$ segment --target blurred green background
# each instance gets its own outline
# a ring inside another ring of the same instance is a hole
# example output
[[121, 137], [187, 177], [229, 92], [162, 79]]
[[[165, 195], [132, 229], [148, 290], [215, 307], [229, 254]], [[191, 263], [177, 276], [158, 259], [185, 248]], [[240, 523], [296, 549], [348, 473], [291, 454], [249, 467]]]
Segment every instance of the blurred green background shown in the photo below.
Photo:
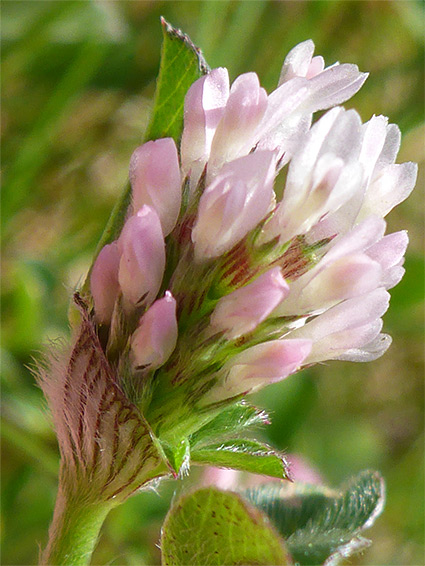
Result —
[[[345, 106], [356, 107], [365, 121], [373, 114], [384, 114], [400, 125], [404, 137], [399, 161], [424, 161], [424, 5], [416, 1], [331, 1], [327, 2], [213, 1], [61, 1], [2, 1], [2, 39], [2, 140], [4, 176], [2, 201], [3, 277], [2, 401], [3, 405], [2, 564], [36, 564], [40, 544], [44, 546], [56, 493], [58, 454], [54, 435], [42, 396], [29, 369], [48, 341], [68, 337], [67, 308], [70, 293], [85, 273], [103, 227], [126, 178], [130, 154], [142, 140], [152, 103], [161, 45], [160, 15], [182, 29], [201, 47], [210, 66], [228, 66], [232, 78], [244, 71], [255, 70], [268, 91], [275, 87], [283, 59], [292, 46], [311, 37], [328, 64], [338, 61], [355, 63], [371, 75], [362, 90]], [[369, 364], [332, 363], [304, 372], [262, 392], [255, 400], [274, 415], [266, 439], [281, 449], [305, 457], [333, 486], [365, 467], [382, 471], [388, 486], [386, 510], [369, 534], [375, 545], [351, 564], [423, 565], [424, 470], [423, 447], [423, 193], [424, 178], [420, 176], [415, 194], [389, 216], [389, 231], [408, 228], [411, 241], [406, 260], [407, 276], [392, 293], [392, 306], [385, 318], [385, 329], [394, 337], [394, 344], [384, 358]], [[157, 544], [160, 525], [177, 484], [169, 481], [154, 492], [136, 495], [107, 518], [94, 564], [138, 565], [159, 563]]]

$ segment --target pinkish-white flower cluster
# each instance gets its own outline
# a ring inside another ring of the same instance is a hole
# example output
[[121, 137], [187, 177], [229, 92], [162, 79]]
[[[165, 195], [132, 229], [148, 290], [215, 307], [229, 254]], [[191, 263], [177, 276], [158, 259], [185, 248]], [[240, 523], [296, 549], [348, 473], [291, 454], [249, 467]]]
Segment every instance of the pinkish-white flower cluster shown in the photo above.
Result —
[[[385, 235], [385, 215], [408, 196], [415, 184], [416, 164], [394, 164], [400, 144], [400, 130], [383, 116], [374, 116], [364, 125], [356, 111], [335, 107], [312, 125], [312, 113], [339, 105], [358, 92], [367, 76], [354, 65], [338, 64], [325, 68], [322, 57], [313, 57], [314, 45], [308, 40], [291, 50], [284, 63], [277, 89], [268, 96], [255, 73], [242, 74], [230, 85], [226, 68], [215, 69], [195, 82], [186, 94], [184, 128], [179, 149], [171, 138], [147, 142], [132, 154], [130, 169], [133, 203], [119, 239], [101, 249], [92, 271], [91, 284], [96, 322], [109, 330], [109, 344], [122, 344], [122, 354], [136, 379], [156, 379], [168, 384], [164, 390], [184, 385], [187, 401], [203, 406], [236, 397], [283, 378], [307, 365], [330, 359], [368, 361], [379, 357], [389, 346], [390, 338], [381, 333], [381, 318], [388, 306], [389, 290], [403, 277], [403, 258], [408, 241], [406, 231]], [[278, 203], [274, 188], [277, 173], [289, 163], [282, 199]]]

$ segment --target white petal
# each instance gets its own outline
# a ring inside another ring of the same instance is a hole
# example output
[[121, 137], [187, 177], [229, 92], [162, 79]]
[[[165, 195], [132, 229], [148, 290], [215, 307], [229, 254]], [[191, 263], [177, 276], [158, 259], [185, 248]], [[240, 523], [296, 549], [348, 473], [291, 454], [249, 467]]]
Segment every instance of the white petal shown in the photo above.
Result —
[[374, 116], [370, 121], [363, 125], [362, 129], [363, 133], [362, 147], [359, 160], [364, 165], [366, 179], [369, 180], [372, 176], [374, 170], [378, 159], [383, 149], [386, 140], [388, 119], [383, 116]]
[[267, 104], [267, 93], [260, 85], [257, 75], [253, 73], [247, 73], [238, 77], [232, 85], [225, 109], [216, 130], [212, 143], [208, 169], [207, 182], [210, 182], [221, 166], [225, 163], [249, 153], [256, 142], [255, 132], [266, 110]]
[[305, 77], [307, 74], [313, 55], [315, 48], [314, 42], [310, 39], [303, 42], [297, 45], [290, 51], [286, 57], [282, 67], [278, 84], [279, 86], [291, 79], [298, 76]]
[[371, 214], [379, 215], [385, 217], [394, 207], [407, 198], [412, 191], [415, 185], [417, 176], [417, 164], [409, 162], [408, 163], [388, 165], [377, 178], [373, 180], [366, 192], [364, 201], [358, 219], [362, 219]]
[[373, 361], [380, 357], [384, 354], [391, 344], [392, 340], [390, 336], [385, 334], [379, 334], [373, 341], [362, 348], [349, 350], [337, 358], [341, 360], [360, 362], [366, 362]]
[[372, 323], [381, 317], [388, 310], [390, 294], [382, 288], [379, 288], [366, 295], [347, 300], [332, 308], [308, 322], [303, 327], [292, 332], [290, 337], [303, 338], [308, 338], [316, 341], [330, 334], [341, 331], [366, 325]]
[[377, 162], [377, 169], [381, 169], [387, 165], [394, 163], [398, 153], [400, 147], [401, 139], [401, 133], [399, 127], [395, 124], [389, 124], [387, 128], [387, 134], [385, 142], [380, 155]]
[[319, 110], [323, 110], [342, 103], [352, 97], [361, 87], [365, 81], [368, 75], [367, 73], [360, 73], [357, 66], [352, 64], [338, 64], [326, 69], [321, 73], [309, 80], [309, 93], [307, 98], [303, 105], [303, 110], [314, 113]]

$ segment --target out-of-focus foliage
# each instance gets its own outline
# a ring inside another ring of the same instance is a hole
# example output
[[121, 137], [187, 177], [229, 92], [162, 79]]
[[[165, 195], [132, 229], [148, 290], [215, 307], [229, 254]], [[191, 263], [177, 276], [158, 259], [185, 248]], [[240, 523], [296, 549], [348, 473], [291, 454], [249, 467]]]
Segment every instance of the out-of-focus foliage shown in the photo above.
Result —
[[[2, 564], [35, 564], [39, 546], [45, 543], [55, 497], [58, 456], [56, 443], [42, 397], [28, 368], [48, 341], [68, 337], [67, 311], [70, 292], [84, 276], [111, 209], [126, 182], [129, 156], [142, 139], [148, 122], [162, 42], [160, 15], [184, 30], [203, 51], [210, 66], [226, 65], [233, 76], [254, 69], [267, 89], [274, 88], [284, 56], [294, 44], [311, 37], [327, 62], [352, 62], [371, 75], [363, 88], [346, 106], [357, 108], [365, 121], [374, 113], [384, 114], [401, 126], [404, 137], [399, 161], [423, 161], [423, 106], [424, 88], [423, 9], [420, 1], [212, 1], [80, 1], [3, 2], [2, 41], [2, 151], [4, 175], [2, 198], [3, 277], [2, 394], [3, 409]], [[273, 422], [264, 441], [308, 459], [328, 482], [335, 484], [364, 468], [380, 469], [388, 484], [387, 507], [382, 517], [368, 533], [375, 543], [365, 555], [352, 559], [351, 564], [402, 565], [421, 563], [423, 538], [423, 286], [422, 211], [424, 178], [421, 174], [415, 194], [389, 216], [390, 231], [408, 228], [411, 242], [406, 261], [406, 277], [392, 293], [392, 304], [384, 323], [395, 342], [384, 358], [369, 364], [335, 363], [297, 375], [262, 392], [255, 401], [271, 412]], [[110, 513], [93, 563], [138, 565], [159, 563], [158, 532], [177, 484], [169, 481], [161, 486], [158, 493], [143, 493]]]

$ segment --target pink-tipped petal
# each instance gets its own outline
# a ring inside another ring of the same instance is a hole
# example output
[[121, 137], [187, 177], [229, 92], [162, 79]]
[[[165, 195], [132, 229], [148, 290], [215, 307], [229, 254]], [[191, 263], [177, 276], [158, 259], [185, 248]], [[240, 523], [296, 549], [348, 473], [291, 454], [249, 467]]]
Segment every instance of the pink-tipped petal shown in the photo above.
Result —
[[297, 45], [289, 52], [284, 61], [281, 71], [278, 84], [279, 86], [295, 77], [306, 77], [308, 73], [312, 60], [313, 55], [315, 48], [314, 42], [311, 40], [307, 40]]
[[265, 112], [267, 105], [267, 93], [260, 85], [256, 73], [247, 73], [238, 77], [232, 85], [224, 113], [217, 127], [212, 144], [210, 159], [208, 165], [208, 172], [207, 181], [211, 180], [221, 167], [225, 163], [247, 154], [255, 144], [255, 131]]
[[418, 168], [415, 163], [408, 162], [401, 164], [395, 164], [387, 166], [377, 178], [373, 179], [365, 195], [365, 198], [358, 219], [362, 219], [371, 214], [375, 214], [384, 217], [397, 205], [406, 199], [412, 191], [416, 182]]
[[150, 304], [154, 299], [159, 290], [161, 284], [165, 266], [165, 248], [163, 235], [159, 218], [155, 210], [148, 205], [144, 205], [137, 214], [129, 218], [125, 224], [118, 243], [121, 253], [118, 278], [127, 310], [143, 305]]
[[219, 300], [211, 317], [211, 325], [216, 332], [224, 331], [227, 339], [234, 339], [255, 329], [257, 325], [265, 319], [289, 293], [289, 287], [282, 276], [280, 268], [275, 267], [260, 276], [253, 282], [233, 292]]
[[176, 315], [176, 302], [171, 293], [167, 291], [162, 299], [156, 300], [141, 318], [138, 327], [134, 333], [131, 340], [131, 349], [133, 360], [133, 364], [136, 369], [156, 369], [165, 363], [173, 351], [176, 345], [178, 333]]
[[219, 256], [233, 247], [237, 243], [264, 218], [268, 211], [273, 198], [273, 184], [276, 162], [273, 152], [255, 152], [226, 164], [222, 169], [219, 176], [210, 184], [201, 196], [196, 223], [192, 231], [192, 239], [195, 251], [195, 259], [200, 260]]
[[211, 391], [206, 398], [206, 402], [216, 402], [243, 393], [252, 392], [283, 379], [298, 370], [311, 351], [312, 343], [307, 339], [289, 339], [287, 340], [276, 340], [256, 345], [235, 356], [223, 370], [224, 378]]
[[343, 103], [353, 96], [361, 88], [368, 76], [368, 73], [361, 73], [356, 65], [350, 64], [336, 64], [326, 69], [309, 80], [309, 92], [303, 105], [304, 109], [310, 112], [316, 112], [320, 110], [324, 110]]
[[184, 116], [184, 128], [181, 143], [181, 149], [182, 169], [185, 175], [189, 173], [197, 182], [209, 158], [212, 141], [218, 124], [223, 114], [229, 95], [229, 79], [227, 69], [223, 68], [217, 68], [193, 83], [188, 91], [185, 99]]
[[408, 236], [407, 231], [400, 231], [385, 236], [379, 241], [367, 249], [366, 254], [372, 259], [379, 262], [383, 269], [388, 269], [394, 266], [399, 265], [403, 258], [407, 248], [408, 242]]
[[91, 292], [93, 297], [96, 320], [102, 324], [110, 324], [116, 299], [118, 296], [119, 290], [118, 273], [120, 258], [120, 253], [116, 241], [103, 247], [96, 259], [90, 277]]
[[231, 363], [232, 367], [227, 378], [228, 383], [238, 384], [240, 391], [247, 389], [251, 390], [282, 380], [299, 368], [310, 352], [311, 348], [311, 344], [310, 340], [303, 340], [288, 339], [286, 340], [276, 340], [257, 345], [236, 356]]
[[133, 204], [135, 213], [145, 204], [153, 207], [159, 216], [164, 236], [168, 235], [175, 226], [180, 209], [181, 199], [181, 176], [176, 145], [172, 138], [165, 138], [154, 141], [149, 141], [135, 150], [130, 160], [130, 180], [132, 188]]

